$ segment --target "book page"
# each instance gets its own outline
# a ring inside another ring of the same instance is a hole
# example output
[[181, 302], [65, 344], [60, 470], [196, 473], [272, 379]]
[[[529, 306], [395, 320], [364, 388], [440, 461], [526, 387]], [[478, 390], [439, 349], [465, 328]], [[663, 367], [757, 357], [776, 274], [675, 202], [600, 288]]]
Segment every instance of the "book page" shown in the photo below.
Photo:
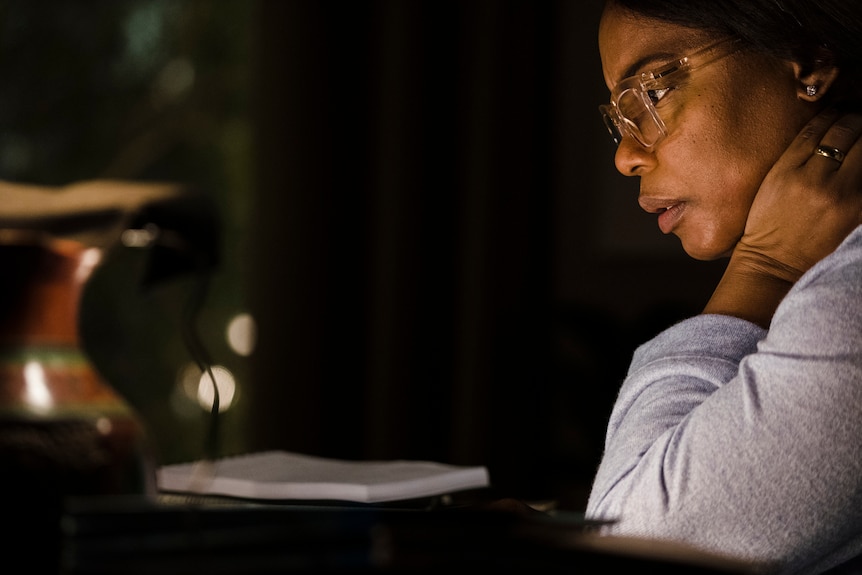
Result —
[[489, 486], [489, 474], [484, 466], [459, 466], [426, 461], [397, 460], [387, 461], [354, 461], [326, 458], [282, 451], [268, 451], [224, 458], [210, 463], [208, 469], [199, 462], [168, 465], [157, 469], [157, 485], [160, 490], [259, 499], [337, 500], [369, 503], [412, 499]]

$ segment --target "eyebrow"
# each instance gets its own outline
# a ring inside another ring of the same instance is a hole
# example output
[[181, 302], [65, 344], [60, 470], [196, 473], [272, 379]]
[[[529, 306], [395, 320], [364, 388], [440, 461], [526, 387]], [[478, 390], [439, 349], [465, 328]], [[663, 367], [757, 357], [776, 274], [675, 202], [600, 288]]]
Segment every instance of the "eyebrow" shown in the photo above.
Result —
[[639, 70], [649, 67], [653, 67], [658, 64], [663, 65], [681, 59], [673, 53], [664, 52], [662, 53], [655, 53], [644, 56], [637, 60], [624, 71], [622, 76], [617, 82], [617, 84], [625, 79], [636, 75]]

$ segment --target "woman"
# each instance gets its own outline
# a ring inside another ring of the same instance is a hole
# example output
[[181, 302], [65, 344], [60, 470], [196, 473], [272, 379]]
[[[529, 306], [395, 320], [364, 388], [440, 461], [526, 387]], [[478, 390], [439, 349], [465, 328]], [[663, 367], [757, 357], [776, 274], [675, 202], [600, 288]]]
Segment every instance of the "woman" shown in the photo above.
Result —
[[862, 15], [852, 2], [800, 0], [608, 0], [599, 26], [599, 48], [612, 102], [601, 108], [618, 146], [614, 161], [620, 173], [640, 178], [639, 205], [657, 216], [660, 231], [677, 235], [687, 253], [696, 259], [728, 258], [727, 270], [701, 314], [672, 326], [637, 350], [610, 418], [604, 453], [587, 507], [588, 517], [614, 520], [607, 533], [681, 541], [709, 551], [755, 561], [781, 573], [823, 573], [862, 553], [862, 145], [862, 115], [850, 113], [860, 94]]

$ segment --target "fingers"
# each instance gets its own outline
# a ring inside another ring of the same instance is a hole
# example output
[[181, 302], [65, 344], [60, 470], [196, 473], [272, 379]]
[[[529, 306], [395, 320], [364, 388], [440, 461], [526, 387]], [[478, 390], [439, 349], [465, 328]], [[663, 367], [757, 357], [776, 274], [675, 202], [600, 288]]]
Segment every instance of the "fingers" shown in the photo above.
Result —
[[806, 124], [794, 140], [790, 147], [791, 150], [804, 161], [809, 156], [814, 153], [816, 146], [820, 144], [822, 139], [831, 126], [842, 116], [835, 108], [827, 108], [819, 113]]
[[845, 152], [844, 160], [838, 163], [839, 175], [856, 185], [848, 186], [858, 190], [862, 189], [860, 182], [862, 178], [862, 114], [853, 113], [842, 116], [824, 137], [824, 141], [831, 142], [834, 137], [837, 144], [829, 144], [836, 147], [844, 146], [841, 150]]
[[862, 115], [853, 113], [840, 115], [829, 127], [814, 150], [812, 161], [816, 160], [827, 164], [827, 168], [834, 170], [841, 168], [843, 163], [849, 160], [848, 166], [857, 166], [862, 158], [862, 143], [859, 142], [862, 135]]
[[851, 165], [857, 173], [862, 163], [862, 115], [855, 113], [840, 113], [832, 108], [815, 116], [800, 133], [792, 145], [796, 148], [795, 153], [799, 154], [798, 159], [805, 163], [812, 163], [821, 169], [829, 171], [837, 171], [846, 160]]

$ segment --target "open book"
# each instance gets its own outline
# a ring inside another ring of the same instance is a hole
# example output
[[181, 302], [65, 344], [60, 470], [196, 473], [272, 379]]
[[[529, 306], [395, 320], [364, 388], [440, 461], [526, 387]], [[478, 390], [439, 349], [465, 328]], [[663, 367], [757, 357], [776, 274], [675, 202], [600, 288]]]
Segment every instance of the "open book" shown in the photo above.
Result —
[[483, 466], [459, 466], [426, 461], [397, 460], [389, 461], [354, 461], [326, 458], [282, 451], [267, 451], [218, 459], [212, 462], [196, 462], [166, 465], [157, 469], [157, 488], [163, 492], [188, 493], [254, 499], [281, 500], [329, 500], [368, 503], [387, 502], [422, 498], [471, 489], [487, 487], [489, 483], [488, 470]]

